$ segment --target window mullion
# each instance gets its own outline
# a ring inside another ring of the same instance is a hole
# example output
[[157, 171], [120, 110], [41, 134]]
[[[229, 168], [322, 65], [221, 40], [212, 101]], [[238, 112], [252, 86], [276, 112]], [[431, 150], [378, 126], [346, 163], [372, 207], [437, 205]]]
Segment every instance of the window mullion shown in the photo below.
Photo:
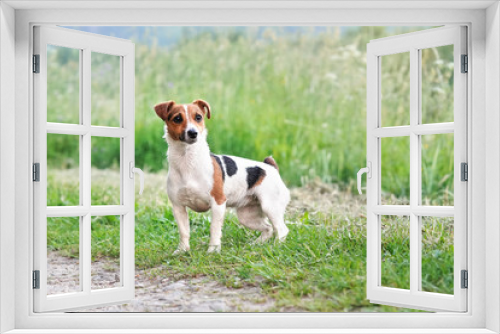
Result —
[[419, 123], [419, 105], [420, 71], [419, 50], [414, 48], [410, 50], [410, 127], [412, 131], [410, 133], [410, 207], [411, 211], [410, 218], [410, 289], [411, 293], [416, 293], [420, 284], [420, 242], [420, 219], [414, 211], [420, 203], [420, 144], [419, 135], [415, 134], [415, 129]]
[[[81, 280], [83, 288], [83, 292], [90, 294], [91, 288], [91, 216], [90, 212], [91, 200], [91, 136], [90, 131], [81, 136], [82, 147], [80, 151], [81, 155], [80, 163], [82, 192], [81, 197], [83, 206], [88, 209], [82, 220], [81, 247], [81, 256], [80, 263], [82, 276]], [[91, 50], [87, 48], [83, 50], [83, 60], [81, 65], [82, 71], [80, 88], [82, 101], [81, 104], [82, 109], [81, 114], [82, 125], [89, 128], [91, 124]]]

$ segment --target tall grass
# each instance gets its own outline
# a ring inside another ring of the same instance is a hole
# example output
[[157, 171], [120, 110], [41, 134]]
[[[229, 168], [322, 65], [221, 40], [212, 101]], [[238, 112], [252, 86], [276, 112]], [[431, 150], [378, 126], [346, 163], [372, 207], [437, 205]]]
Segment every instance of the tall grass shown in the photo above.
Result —
[[[278, 29], [269, 29], [259, 34], [253, 29], [220, 29], [218, 33], [200, 34], [183, 39], [177, 44], [168, 48], [142, 44], [136, 40], [136, 166], [155, 172], [166, 168], [165, 153], [167, 147], [163, 139], [163, 124], [151, 108], [158, 102], [169, 100], [185, 103], [199, 98], [207, 100], [212, 105], [212, 119], [206, 122], [209, 129], [209, 143], [213, 152], [238, 155], [258, 160], [273, 155], [287, 184], [291, 186], [303, 185], [313, 178], [352, 187], [355, 173], [366, 164], [366, 43], [371, 39], [403, 32], [382, 27], [365, 27], [341, 35], [339, 28], [331, 27], [320, 33], [301, 29], [294, 35], [280, 34]], [[425, 99], [424, 104], [427, 120], [434, 122], [454, 109], [447, 103], [452, 92], [449, 50], [434, 49], [422, 55]], [[74, 100], [71, 104], [69, 91], [74, 93], [75, 85], [59, 79], [78, 72], [77, 57], [69, 55], [67, 50], [58, 48], [49, 53], [49, 85], [55, 94], [49, 95], [49, 108], [55, 119], [65, 119], [64, 115], [75, 110]], [[92, 60], [93, 76], [93, 99], [92, 122], [99, 125], [116, 125], [116, 83], [117, 65], [96, 57]], [[390, 78], [409, 69], [403, 59], [383, 63], [384, 98], [395, 107], [386, 114], [392, 123], [409, 121], [409, 107], [400, 105], [409, 94], [409, 83], [403, 84]], [[438, 164], [424, 165], [423, 168], [433, 168], [426, 190], [441, 192], [452, 187], [453, 171], [448, 169], [450, 153], [443, 149], [446, 143], [441, 143]], [[78, 149], [65, 142], [49, 141], [50, 156], [49, 163], [56, 167], [67, 167], [69, 161], [77, 161]], [[407, 197], [408, 189], [401, 186], [407, 177], [405, 169], [388, 166], [382, 172], [382, 178], [391, 178], [383, 190], [400, 197]], [[101, 152], [93, 152], [94, 167], [105, 168], [118, 164], [119, 147], [115, 145]], [[409, 148], [400, 143], [391, 149], [393, 155], [408, 155]], [[438, 148], [437, 143], [427, 142], [431, 153]]]

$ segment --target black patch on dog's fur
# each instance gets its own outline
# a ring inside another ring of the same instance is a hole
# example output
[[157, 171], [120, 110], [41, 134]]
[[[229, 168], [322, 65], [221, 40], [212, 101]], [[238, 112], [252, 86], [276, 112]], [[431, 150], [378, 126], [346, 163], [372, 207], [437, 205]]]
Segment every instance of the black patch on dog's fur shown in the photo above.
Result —
[[226, 156], [222, 156], [223, 159], [225, 164], [226, 168], [227, 175], [231, 177], [237, 173], [238, 168], [234, 160]]
[[219, 157], [213, 154], [210, 155], [214, 158], [215, 158], [215, 159], [218, 164], [220, 168], [222, 173], [222, 178], [224, 182], [225, 180], [225, 172], [221, 161]]
[[247, 178], [246, 178], [248, 186], [248, 189], [252, 188], [258, 181], [259, 179], [265, 177], [266, 175], [266, 171], [261, 168], [257, 166], [255, 167], [248, 167], [246, 168], [247, 174]]

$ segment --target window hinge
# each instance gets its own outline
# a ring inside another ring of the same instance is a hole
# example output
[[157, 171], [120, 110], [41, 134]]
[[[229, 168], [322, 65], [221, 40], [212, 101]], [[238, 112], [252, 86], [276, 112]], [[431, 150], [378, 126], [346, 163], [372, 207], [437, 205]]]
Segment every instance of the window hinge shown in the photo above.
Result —
[[468, 271], [466, 270], [461, 270], [461, 288], [463, 289], [467, 289], [468, 287]]
[[40, 55], [36, 54], [34, 54], [33, 57], [33, 73], [40, 73]]
[[468, 181], [468, 164], [466, 163], [461, 163], [461, 181]]
[[38, 163], [34, 163], [33, 165], [32, 174], [33, 172], [32, 180], [35, 182], [39, 182], [40, 180], [40, 164]]
[[38, 270], [34, 270], [33, 273], [33, 281], [32, 288], [35, 289], [40, 289], [40, 271]]
[[461, 57], [461, 73], [468, 73], [468, 55], [462, 54]]

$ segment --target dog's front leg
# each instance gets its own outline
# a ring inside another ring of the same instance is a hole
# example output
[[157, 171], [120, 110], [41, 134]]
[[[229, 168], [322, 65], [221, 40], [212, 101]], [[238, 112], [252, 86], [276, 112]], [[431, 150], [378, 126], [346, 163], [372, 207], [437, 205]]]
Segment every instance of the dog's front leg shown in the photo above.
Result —
[[178, 226], [180, 238], [179, 239], [179, 244], [178, 248], [174, 253], [174, 255], [184, 252], [189, 251], [190, 249], [189, 241], [190, 237], [190, 230], [189, 219], [187, 211], [185, 206], [181, 206], [179, 205], [173, 204], [173, 214]]
[[212, 199], [211, 208], [212, 212], [212, 216], [210, 230], [210, 241], [208, 251], [209, 253], [216, 252], [220, 252], [221, 248], [222, 226], [224, 221], [226, 206], [226, 201], [221, 204], [217, 204], [215, 200]]

